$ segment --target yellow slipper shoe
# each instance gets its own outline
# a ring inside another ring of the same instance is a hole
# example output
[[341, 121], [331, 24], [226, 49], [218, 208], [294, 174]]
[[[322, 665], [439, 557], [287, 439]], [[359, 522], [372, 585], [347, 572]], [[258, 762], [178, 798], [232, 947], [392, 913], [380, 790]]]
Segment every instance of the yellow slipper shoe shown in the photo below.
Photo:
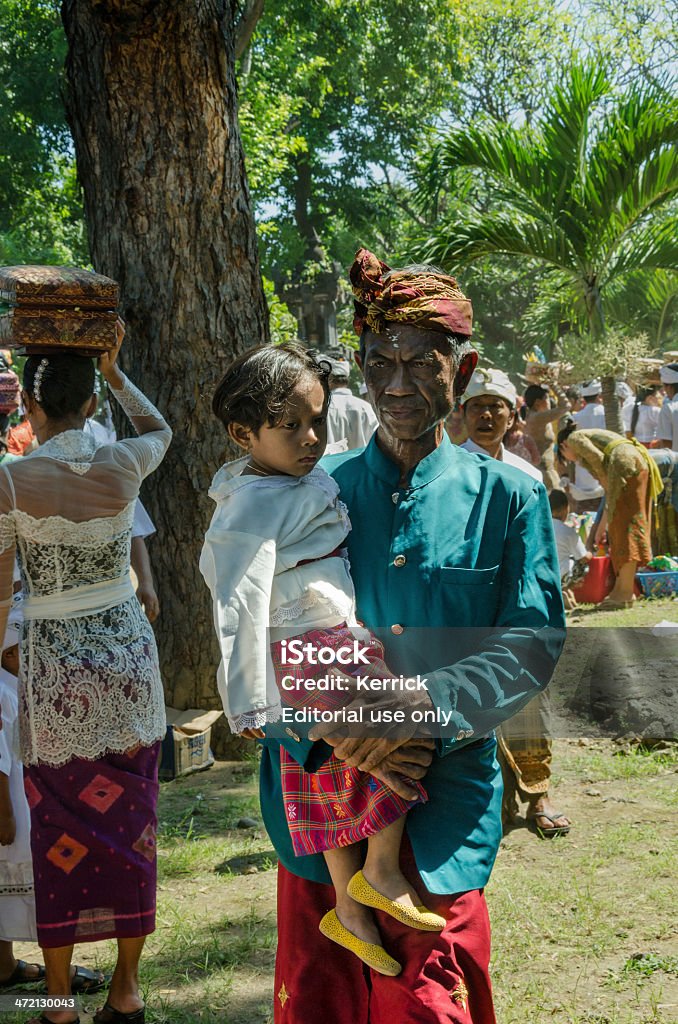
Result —
[[401, 973], [401, 965], [387, 953], [385, 949], [381, 946], [361, 940], [347, 929], [340, 921], [335, 910], [331, 910], [320, 920], [319, 929], [324, 936], [354, 953], [360, 959], [375, 971], [383, 975], [395, 977]]
[[351, 878], [346, 891], [355, 901], [386, 913], [403, 924], [418, 930], [437, 932], [442, 931], [446, 924], [445, 918], [430, 911], [423, 905], [412, 907], [406, 906], [388, 898], [376, 890], [365, 878], [361, 870]]

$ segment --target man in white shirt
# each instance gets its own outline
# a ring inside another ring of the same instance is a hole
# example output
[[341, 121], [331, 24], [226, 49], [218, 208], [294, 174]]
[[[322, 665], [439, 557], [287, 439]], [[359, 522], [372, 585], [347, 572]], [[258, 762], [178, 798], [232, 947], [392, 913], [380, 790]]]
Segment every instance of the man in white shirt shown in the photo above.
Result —
[[678, 363], [670, 363], [660, 368], [660, 378], [666, 392], [667, 398], [660, 412], [657, 434], [660, 446], [672, 449], [674, 451], [678, 451]]
[[[580, 392], [585, 403], [582, 409], [572, 415], [579, 429], [606, 429], [606, 423], [602, 395], [602, 386], [600, 380], [596, 379], [580, 384]], [[594, 510], [604, 495], [604, 490], [598, 482], [586, 469], [578, 465], [575, 468], [575, 476], [574, 481], [569, 488], [570, 496], [576, 504], [575, 509], [579, 512]]]
[[514, 422], [517, 395], [516, 390], [506, 374], [501, 371], [480, 369], [475, 371], [461, 401], [468, 438], [460, 447], [468, 451], [484, 453], [497, 460], [516, 467], [536, 479], [542, 481], [542, 473], [528, 461], [514, 454], [503, 446], [503, 438]]
[[353, 395], [348, 385], [350, 366], [346, 360], [339, 360], [320, 354], [319, 358], [330, 363], [332, 368], [329, 381], [331, 393], [327, 419], [327, 427], [328, 445], [340, 443], [345, 440], [348, 450], [366, 447], [378, 425], [377, 418], [370, 404], [366, 401]]

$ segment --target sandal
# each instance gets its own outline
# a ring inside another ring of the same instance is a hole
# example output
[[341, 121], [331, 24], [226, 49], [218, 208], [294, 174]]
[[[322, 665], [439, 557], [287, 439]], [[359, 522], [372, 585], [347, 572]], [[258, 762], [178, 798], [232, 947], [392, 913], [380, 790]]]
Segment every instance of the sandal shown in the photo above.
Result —
[[[32, 1019], [26, 1022], [26, 1024], [54, 1024], [54, 1022], [44, 1014], [42, 1014], [38, 1017]], [[69, 1024], [80, 1024], [80, 1019], [78, 1015], [72, 1022], [69, 1022]]]
[[94, 1015], [94, 1024], [145, 1024], [145, 1006], [135, 1011], [125, 1013], [116, 1009], [106, 1002], [102, 1008], [96, 1011]]
[[112, 976], [101, 971], [94, 971], [82, 966], [74, 965], [74, 973], [71, 979], [71, 990], [72, 994], [92, 994], [98, 992], [107, 987], [110, 983]]
[[[16, 966], [11, 975], [5, 980], [0, 982], [0, 990], [11, 988], [17, 985], [23, 985], [41, 981], [45, 978], [45, 969], [43, 965], [35, 964], [28, 964], [25, 960], [17, 959]], [[26, 977], [25, 972], [28, 967], [36, 967], [39, 973], [34, 977]]]
[[[571, 825], [570, 821], [566, 826], [557, 826], [553, 823], [560, 818], [567, 818], [567, 816], [561, 812], [556, 812], [549, 814], [542, 811], [531, 814], [529, 819], [540, 838], [545, 839], [550, 839], [566, 835], [570, 832]], [[536, 819], [543, 818], [551, 822], [553, 826], [544, 828], [536, 824]]]

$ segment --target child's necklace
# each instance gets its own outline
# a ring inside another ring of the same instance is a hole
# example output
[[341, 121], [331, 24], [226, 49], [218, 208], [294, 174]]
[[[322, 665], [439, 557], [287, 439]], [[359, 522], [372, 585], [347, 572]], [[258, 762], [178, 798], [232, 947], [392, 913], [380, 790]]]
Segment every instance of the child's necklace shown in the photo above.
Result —
[[246, 468], [248, 470], [253, 474], [258, 475], [263, 477], [271, 475], [266, 472], [253, 465], [251, 462], [248, 462]]

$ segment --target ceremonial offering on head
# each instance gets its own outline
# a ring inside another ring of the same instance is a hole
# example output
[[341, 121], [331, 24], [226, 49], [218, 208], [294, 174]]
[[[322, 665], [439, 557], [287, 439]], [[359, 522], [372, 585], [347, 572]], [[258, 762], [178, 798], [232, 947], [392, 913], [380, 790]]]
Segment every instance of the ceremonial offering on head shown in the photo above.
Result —
[[0, 315], [0, 345], [23, 350], [28, 356], [69, 352], [85, 356], [98, 356], [115, 347], [118, 294], [118, 285], [112, 279], [93, 272], [71, 267], [35, 266], [0, 267], [0, 301], [3, 305]]
[[551, 384], [562, 383], [569, 383], [569, 377], [573, 368], [568, 364], [560, 362], [543, 362], [527, 357], [525, 363], [525, 377], [530, 384], [541, 384], [547, 386]]
[[662, 365], [664, 365], [664, 360], [653, 358], [643, 358], [638, 360], [638, 375], [641, 385], [649, 386], [659, 385], [661, 382], [659, 372]]

